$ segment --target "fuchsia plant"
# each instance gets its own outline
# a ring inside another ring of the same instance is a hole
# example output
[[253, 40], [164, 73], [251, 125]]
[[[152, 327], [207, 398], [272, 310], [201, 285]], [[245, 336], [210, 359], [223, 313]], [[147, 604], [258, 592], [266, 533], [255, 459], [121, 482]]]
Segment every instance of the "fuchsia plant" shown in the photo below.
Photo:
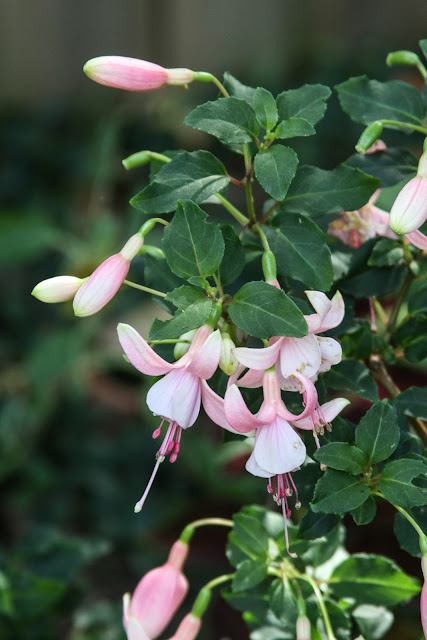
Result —
[[[118, 323], [118, 337], [129, 364], [146, 376], [158, 377], [145, 397], [149, 410], [161, 420], [152, 437], [163, 435], [153, 472], [134, 512], [140, 512], [163, 460], [177, 461], [182, 433], [197, 423], [202, 407], [213, 423], [225, 431], [224, 447], [239, 444], [249, 474], [267, 479], [267, 488], [282, 511], [281, 515], [256, 505], [245, 507], [230, 520], [210, 518], [190, 523], [172, 548], [167, 563], [143, 577], [132, 596], [124, 596], [124, 624], [129, 640], [152, 640], [166, 628], [186, 595], [188, 584], [181, 571], [194, 530], [207, 524], [230, 527], [227, 550], [233, 572], [213, 578], [204, 588], [170, 640], [196, 639], [213, 587], [231, 583], [225, 597], [247, 613], [245, 618], [256, 637], [294, 637], [298, 640], [352, 638], [352, 628], [377, 639], [389, 630], [381, 613], [419, 593], [421, 586], [386, 557], [369, 554], [350, 554], [343, 548], [343, 514], [350, 514], [357, 525], [368, 525], [376, 515], [377, 501], [386, 500], [396, 509], [395, 533], [404, 549], [426, 561], [425, 519], [418, 508], [427, 505], [426, 389], [399, 390], [388, 368], [404, 358], [408, 364], [426, 359], [427, 295], [426, 238], [419, 228], [427, 218], [427, 150], [419, 158], [381, 140], [390, 128], [427, 137], [425, 96], [410, 85], [394, 81], [379, 83], [361, 75], [335, 87], [342, 108], [355, 122], [365, 125], [353, 155], [333, 170], [301, 165], [291, 139], [313, 135], [325, 112], [331, 89], [320, 84], [285, 90], [275, 98], [267, 89], [247, 87], [227, 73], [222, 82], [209, 73], [163, 67], [133, 58], [106, 56], [90, 60], [83, 69], [91, 79], [103, 85], [131, 91], [144, 91], [197, 81], [214, 83], [221, 96], [197, 107], [186, 116], [184, 124], [214, 137], [242, 158], [241, 176], [231, 176], [221, 160], [208, 151], [179, 152], [172, 157], [143, 149], [122, 162], [127, 170], [155, 161], [163, 165], [130, 203], [149, 219], [118, 253], [106, 259], [86, 280], [65, 275], [38, 283], [32, 293], [45, 303], [72, 300], [76, 316], [88, 316], [101, 310], [126, 284], [162, 299], [172, 318], [154, 322], [146, 338], [125, 322]], [[356, 395], [373, 404], [357, 425], [340, 415]], [[426, 80], [427, 70], [416, 54], [394, 51], [387, 63], [414, 65]], [[389, 213], [376, 206], [378, 197], [406, 180]], [[146, 260], [144, 285], [126, 280], [133, 259]], [[162, 248], [146, 247], [145, 237], [157, 223], [164, 225]], [[224, 208], [233, 224], [219, 224], [211, 211], [208, 223], [205, 205]], [[421, 591], [421, 619], [426, 633], [426, 586]], [[253, 181], [265, 195], [264, 202], [254, 201]], [[159, 345], [170, 348], [164, 358], [156, 351]], [[370, 317], [359, 303], [368, 298]], [[260, 604], [252, 611], [254, 587]], [[421, 50], [427, 55], [427, 41], [420, 42]]]

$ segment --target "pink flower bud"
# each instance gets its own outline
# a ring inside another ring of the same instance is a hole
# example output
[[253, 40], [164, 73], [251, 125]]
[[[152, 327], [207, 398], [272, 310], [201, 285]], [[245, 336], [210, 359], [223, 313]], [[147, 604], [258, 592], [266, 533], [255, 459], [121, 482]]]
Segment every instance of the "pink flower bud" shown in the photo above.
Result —
[[411, 233], [419, 228], [427, 218], [427, 153], [423, 153], [420, 159], [418, 167], [417, 176], [409, 181], [400, 192], [397, 197], [390, 212], [390, 217], [389, 222], [390, 226], [396, 233], [403, 234]]
[[165, 564], [147, 573], [138, 584], [131, 599], [128, 593], [123, 597], [123, 623], [128, 636], [128, 640], [142, 640], [154, 638], [161, 634], [169, 623], [184, 599], [188, 590], [188, 582], [182, 572], [182, 568], [188, 553], [188, 545], [180, 541], [176, 541], [171, 549], [168, 560]]
[[102, 56], [89, 60], [84, 66], [84, 71], [91, 79], [100, 84], [131, 91], [147, 91], [156, 89], [168, 84], [185, 85], [193, 80], [194, 72], [188, 69], [166, 69], [156, 64], [135, 58], [116, 56]]
[[41, 301], [47, 303], [55, 303], [64, 302], [73, 299], [76, 294], [84, 282], [84, 279], [71, 276], [59, 276], [50, 278], [38, 283], [31, 293], [35, 297]]
[[88, 279], [78, 291], [74, 299], [73, 305], [75, 315], [82, 317], [93, 315], [106, 305], [115, 295], [125, 279], [128, 272], [131, 260], [135, 257], [143, 245], [143, 238], [136, 234], [131, 237], [120, 252], [110, 257], [101, 264], [91, 275]]
[[168, 640], [194, 640], [197, 636], [201, 626], [201, 620], [190, 613], [185, 616], [181, 622], [177, 630], [173, 636]]

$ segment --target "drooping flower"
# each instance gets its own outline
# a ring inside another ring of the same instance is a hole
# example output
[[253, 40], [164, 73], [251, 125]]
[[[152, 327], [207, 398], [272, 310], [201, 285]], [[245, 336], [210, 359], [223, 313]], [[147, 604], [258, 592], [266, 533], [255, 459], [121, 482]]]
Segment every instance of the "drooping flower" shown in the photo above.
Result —
[[90, 79], [100, 84], [130, 91], [148, 91], [163, 87], [165, 85], [186, 85], [194, 80], [194, 72], [189, 69], [182, 68], [168, 69], [150, 62], [129, 57], [115, 56], [101, 56], [90, 60], [85, 64], [83, 70]]
[[134, 234], [126, 243], [120, 252], [106, 259], [91, 275], [79, 289], [73, 301], [74, 312], [76, 316], [84, 317], [95, 314], [109, 302], [115, 295], [125, 279], [130, 267], [130, 263], [143, 246], [143, 238], [138, 234]]
[[42, 281], [35, 286], [31, 293], [35, 297], [39, 300], [46, 303], [58, 303], [72, 300], [80, 288], [86, 280], [72, 276], [56, 276]]
[[157, 453], [157, 461], [143, 496], [135, 506], [135, 512], [140, 511], [156, 474], [159, 466], [166, 456], [170, 454], [170, 462], [175, 462], [179, 452], [182, 430], [192, 426], [197, 419], [200, 409], [203, 382], [210, 378], [217, 369], [221, 351], [221, 335], [219, 330], [214, 331], [211, 325], [205, 324], [196, 331], [188, 351], [176, 363], [170, 363], [160, 357], [132, 327], [126, 324], [120, 323], [117, 328], [119, 340], [126, 355], [133, 366], [144, 374], [154, 376], [167, 374], [151, 387], [147, 395], [147, 405], [152, 412], [162, 418], [161, 424], [153, 433], [154, 438], [159, 437], [164, 421], [169, 423], [164, 440]]
[[162, 633], [173, 617], [183, 601], [188, 591], [188, 582], [182, 572], [182, 568], [188, 554], [188, 544], [178, 540], [173, 544], [167, 561], [164, 565], [148, 572], [139, 582], [132, 596], [128, 593], [123, 596], [123, 624], [127, 634], [128, 640], [152, 640]]
[[424, 152], [421, 157], [419, 163], [416, 177], [412, 178], [402, 189], [399, 193], [394, 203], [390, 212], [389, 224], [392, 230], [399, 234], [408, 234], [414, 232], [424, 223], [427, 218], [427, 152]]

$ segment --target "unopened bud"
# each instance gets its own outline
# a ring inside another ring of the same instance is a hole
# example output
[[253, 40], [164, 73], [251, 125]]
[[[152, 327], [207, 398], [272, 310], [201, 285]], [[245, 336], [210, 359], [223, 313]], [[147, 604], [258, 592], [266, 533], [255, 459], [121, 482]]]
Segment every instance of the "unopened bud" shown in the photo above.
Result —
[[360, 137], [358, 142], [355, 147], [358, 153], [365, 154], [368, 150], [377, 140], [381, 134], [383, 129], [383, 124], [379, 121], [375, 121], [368, 125], [362, 133]]
[[85, 281], [86, 280], [71, 276], [59, 276], [47, 279], [37, 284], [32, 291], [31, 294], [39, 300], [46, 303], [57, 303], [72, 300]]
[[406, 50], [400, 50], [389, 53], [386, 59], [386, 64], [389, 66], [397, 65], [412, 66], [417, 66], [420, 62], [419, 56], [413, 52]]
[[237, 369], [239, 364], [232, 351], [236, 346], [232, 339], [230, 337], [228, 333], [221, 333], [221, 353], [219, 362], [219, 366], [222, 371], [227, 375], [232, 375]]
[[301, 616], [297, 618], [296, 627], [296, 640], [310, 640], [311, 636], [311, 627], [310, 622], [307, 616]]
[[277, 282], [277, 270], [275, 257], [272, 251], [265, 251], [262, 258], [262, 266], [264, 277], [266, 282], [271, 284]]
[[168, 640], [194, 640], [197, 636], [199, 632], [201, 626], [201, 622], [200, 618], [196, 617], [191, 613], [185, 616], [181, 622], [177, 630], [173, 636]]
[[191, 345], [191, 343], [198, 329], [194, 329], [181, 335], [179, 340], [183, 341], [177, 343], [174, 348], [174, 356], [176, 360], [178, 360], [187, 353]]

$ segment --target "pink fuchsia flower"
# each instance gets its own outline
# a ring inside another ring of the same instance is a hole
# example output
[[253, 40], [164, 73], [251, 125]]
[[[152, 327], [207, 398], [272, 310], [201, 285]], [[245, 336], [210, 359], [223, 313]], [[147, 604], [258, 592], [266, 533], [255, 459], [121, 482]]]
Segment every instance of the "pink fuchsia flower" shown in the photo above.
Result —
[[153, 376], [167, 374], [152, 386], [147, 395], [147, 404], [153, 414], [161, 416], [162, 422], [152, 435], [159, 438], [164, 421], [169, 423], [164, 440], [157, 453], [157, 461], [143, 496], [135, 506], [135, 512], [140, 511], [153, 482], [159, 466], [166, 456], [170, 454], [170, 462], [175, 462], [179, 452], [182, 430], [192, 426], [197, 419], [200, 409], [203, 383], [212, 376], [218, 367], [221, 351], [221, 335], [219, 330], [214, 331], [210, 325], [204, 325], [197, 330], [188, 351], [176, 363], [170, 363], [159, 356], [131, 326], [120, 323], [117, 329], [120, 343], [131, 364], [142, 373]]
[[168, 640], [193, 640], [196, 638], [201, 627], [201, 620], [197, 617], [190, 613], [185, 616], [181, 622], [177, 630], [173, 636]]
[[353, 248], [359, 248], [363, 243], [377, 235], [394, 239], [397, 237], [389, 227], [389, 213], [375, 206], [375, 203], [381, 191], [377, 189], [366, 204], [358, 210], [341, 212], [340, 217], [329, 225], [328, 232], [338, 238], [344, 243]]
[[292, 377], [297, 373], [315, 381], [319, 373], [329, 370], [332, 365], [340, 362], [342, 355], [341, 347], [337, 341], [331, 338], [319, 337], [315, 334], [321, 333], [337, 326], [341, 323], [344, 316], [344, 303], [341, 295], [338, 291], [330, 301], [324, 293], [315, 291], [305, 291], [306, 294], [316, 313], [304, 316], [308, 326], [308, 335], [301, 338], [281, 337], [273, 338], [269, 347], [262, 349], [236, 348], [233, 353], [239, 362], [250, 369], [265, 370], [280, 361], [281, 387], [290, 390], [298, 390], [298, 385]]
[[411, 179], [402, 189], [399, 193], [391, 209], [389, 223], [391, 228], [398, 234], [408, 234], [415, 231], [424, 223], [427, 218], [427, 152], [424, 152], [420, 159], [418, 167], [417, 176]]
[[131, 598], [129, 592], [123, 596], [123, 624], [127, 634], [128, 640], [151, 640], [161, 634], [173, 617], [183, 601], [188, 591], [188, 582], [182, 572], [182, 568], [188, 554], [188, 544], [178, 540], [172, 546], [167, 562], [162, 566], [150, 571], [140, 580]]
[[186, 85], [194, 80], [194, 72], [184, 68], [167, 69], [153, 63], [134, 58], [117, 56], [101, 56], [90, 60], [85, 64], [83, 70], [90, 79], [100, 84], [130, 91], [148, 91], [163, 87], [165, 85]]
[[135, 233], [126, 243], [121, 251], [105, 260], [91, 275], [79, 289], [73, 301], [74, 312], [76, 316], [84, 317], [92, 315], [96, 313], [106, 305], [115, 295], [125, 279], [129, 269], [131, 261], [138, 253], [143, 245], [143, 238], [139, 235]]
[[72, 276], [58, 276], [44, 280], [37, 284], [32, 291], [31, 294], [42, 302], [49, 303], [57, 303], [72, 300], [85, 281], [84, 279], [79, 278]]

